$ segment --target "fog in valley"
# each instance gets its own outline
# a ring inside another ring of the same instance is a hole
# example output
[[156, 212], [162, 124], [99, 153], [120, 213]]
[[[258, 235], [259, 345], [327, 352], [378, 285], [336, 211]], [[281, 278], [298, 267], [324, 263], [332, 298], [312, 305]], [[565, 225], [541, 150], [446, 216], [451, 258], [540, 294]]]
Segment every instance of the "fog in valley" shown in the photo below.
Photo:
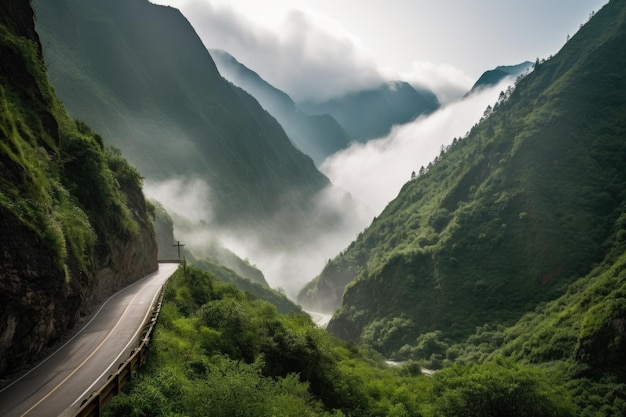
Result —
[[461, 138], [479, 121], [488, 105], [494, 106], [500, 92], [506, 90], [513, 80], [509, 78], [494, 86], [477, 91], [464, 98], [448, 104], [432, 114], [418, 119], [411, 123], [395, 127], [387, 137], [370, 141], [364, 144], [354, 143], [347, 149], [330, 156], [321, 167], [321, 171], [337, 186], [350, 192], [354, 198], [366, 205], [376, 213], [380, 213], [389, 202], [395, 198], [403, 184], [410, 179], [412, 171], [418, 173], [421, 166], [425, 167], [441, 152], [442, 146], [448, 146], [455, 137]]
[[[317, 195], [313, 206], [307, 214], [307, 225], [286, 225], [290, 238], [288, 245], [276, 245], [260, 230], [254, 230], [248, 227], [226, 229], [213, 221], [210, 186], [201, 180], [192, 178], [175, 178], [162, 182], [146, 181], [145, 190], [147, 196], [162, 203], [175, 219], [175, 237], [197, 256], [207, 256], [217, 242], [261, 270], [271, 287], [282, 289], [292, 300], [303, 286], [321, 272], [326, 262], [343, 251], [386, 205], [395, 198], [403, 184], [410, 180], [412, 171], [418, 172], [421, 166], [425, 167], [456, 137], [463, 137], [482, 116], [487, 106], [495, 103], [500, 93], [513, 83], [509, 78], [496, 86], [482, 90], [444, 106], [434, 113], [393, 129], [389, 136], [361, 144], [353, 144], [347, 149], [329, 157], [321, 167], [322, 172], [330, 179], [333, 185]], [[273, 223], [281, 225], [289, 221], [289, 214], [277, 212]]]

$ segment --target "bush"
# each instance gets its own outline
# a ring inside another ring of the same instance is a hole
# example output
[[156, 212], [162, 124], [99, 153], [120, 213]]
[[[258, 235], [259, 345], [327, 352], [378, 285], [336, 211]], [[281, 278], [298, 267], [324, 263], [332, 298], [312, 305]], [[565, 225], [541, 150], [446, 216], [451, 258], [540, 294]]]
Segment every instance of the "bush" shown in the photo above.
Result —
[[576, 409], [570, 396], [560, 385], [557, 380], [536, 367], [518, 365], [508, 362], [499, 362], [480, 365], [455, 366], [435, 374], [433, 390], [434, 415], [440, 417], [498, 417], [502, 416], [515, 417], [563, 417], [576, 415]]

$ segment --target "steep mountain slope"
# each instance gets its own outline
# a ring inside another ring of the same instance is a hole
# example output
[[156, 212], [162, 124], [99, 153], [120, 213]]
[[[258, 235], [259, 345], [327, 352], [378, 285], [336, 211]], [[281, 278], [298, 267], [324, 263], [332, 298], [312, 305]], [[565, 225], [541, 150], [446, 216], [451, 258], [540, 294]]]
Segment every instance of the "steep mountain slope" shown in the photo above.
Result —
[[302, 113], [288, 95], [272, 86], [264, 80], [256, 73], [239, 62], [227, 52], [219, 50], [210, 50], [211, 54], [221, 74], [227, 79], [254, 96], [265, 109], [280, 122], [288, 136], [300, 150], [311, 157], [317, 165], [321, 164], [326, 157], [348, 146], [350, 139], [341, 126], [330, 116], [326, 114], [312, 116]]
[[540, 303], [560, 296], [568, 284], [587, 273], [605, 256], [607, 240], [626, 202], [626, 98], [623, 93], [626, 82], [626, 58], [621, 47], [626, 41], [626, 4], [613, 1], [580, 30], [555, 57], [537, 66], [531, 74], [519, 82], [514, 92], [496, 105], [490, 117], [472, 130], [467, 138], [455, 141], [427, 172], [405, 185], [397, 198], [347, 250], [328, 264], [319, 277], [301, 293], [300, 302], [343, 300], [328, 329], [341, 337], [374, 341], [382, 352], [390, 355], [406, 344], [414, 344], [418, 334], [440, 329], [447, 337], [460, 340], [485, 323], [511, 324]]
[[626, 210], [623, 210], [614, 227], [611, 243], [612, 247], [606, 258], [586, 276], [574, 282], [563, 296], [554, 301], [541, 306], [526, 315], [515, 325], [505, 331], [504, 344], [491, 356], [500, 355], [511, 356], [518, 360], [524, 360], [539, 363], [568, 360], [577, 362], [575, 376], [597, 377], [609, 374], [617, 378], [620, 383], [626, 383]]
[[302, 211], [308, 206], [310, 197], [327, 185], [328, 181], [315, 167], [311, 159], [295, 149], [276, 120], [267, 114], [253, 98], [221, 77], [210, 55], [191, 26], [178, 10], [151, 4], [146, 0], [62, 0], [53, 2], [36, 0], [37, 28], [43, 39], [44, 53], [53, 84], [72, 115], [86, 121], [102, 132], [105, 139], [121, 149], [147, 179], [156, 180], [170, 177], [199, 178], [210, 186], [214, 220], [221, 224], [264, 224], [269, 231], [286, 227], [270, 222], [279, 208], [290, 213], [296, 222], [306, 219]]
[[323, 102], [310, 102], [298, 103], [299, 109], [308, 114], [328, 114], [335, 118], [353, 140], [362, 142], [387, 135], [391, 131], [392, 125], [407, 123], [421, 115], [430, 113], [439, 107], [438, 100], [432, 92], [425, 90], [417, 90], [409, 84], [399, 81], [386, 83], [376, 88], [355, 92]]
[[104, 148], [101, 137], [81, 122], [71, 121], [48, 83], [38, 36], [35, 32], [32, 9], [29, 2], [21, 0], [7, 0], [0, 3], [0, 173], [0, 295], [0, 377], [15, 371], [60, 338], [67, 329], [73, 326], [77, 319], [110, 292], [156, 269], [156, 245], [149, 210], [141, 190], [141, 177], [116, 151]]
[[622, 207], [621, 212], [604, 246], [608, 249], [606, 257], [587, 275], [577, 280], [567, 288], [565, 294], [553, 301], [540, 304], [509, 328], [482, 327], [461, 344], [445, 349], [445, 342], [436, 347], [444, 349], [441, 355], [462, 363], [499, 362], [512, 358], [515, 363], [528, 363], [550, 369], [551, 373], [560, 375], [565, 380], [575, 402], [581, 411], [578, 415], [587, 416], [626, 415], [626, 409], [626, 315], [626, 209]]

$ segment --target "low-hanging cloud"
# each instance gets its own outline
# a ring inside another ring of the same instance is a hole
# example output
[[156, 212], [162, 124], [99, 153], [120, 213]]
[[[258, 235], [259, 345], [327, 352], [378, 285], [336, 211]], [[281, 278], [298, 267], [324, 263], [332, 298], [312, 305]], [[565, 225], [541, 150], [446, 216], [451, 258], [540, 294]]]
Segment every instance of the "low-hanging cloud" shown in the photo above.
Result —
[[159, 182], [146, 182], [143, 189], [149, 198], [159, 201], [173, 218], [175, 239], [185, 243], [185, 248], [200, 258], [215, 257], [215, 247], [225, 247], [261, 270], [271, 287], [283, 289], [290, 298], [295, 299], [298, 291], [321, 271], [325, 263], [344, 249], [372, 220], [374, 213], [364, 206], [359, 204], [344, 191], [336, 187], [329, 186], [312, 199], [312, 207], [307, 211], [307, 223], [293, 223], [289, 210], [278, 212], [270, 223], [279, 227], [288, 235], [289, 245], [269, 244], [267, 232], [260, 224], [258, 229], [249, 226], [225, 228], [214, 222], [210, 205], [210, 186], [200, 179], [177, 178]]
[[211, 223], [213, 219], [213, 211], [210, 204], [211, 194], [210, 188], [207, 183], [198, 178], [172, 178], [165, 181], [150, 181], [146, 180], [144, 184], [144, 193], [150, 198], [159, 201], [168, 212], [177, 214], [186, 218], [195, 223]]
[[440, 104], [445, 105], [457, 100], [469, 91], [476, 80], [472, 79], [456, 67], [448, 64], [435, 64], [427, 60], [413, 62], [410, 71], [397, 74], [388, 71], [388, 78], [393, 78], [402, 80], [411, 83], [414, 87], [423, 88], [432, 91], [437, 97]]
[[207, 48], [221, 49], [228, 52], [271, 84], [290, 95], [297, 102], [325, 100], [341, 96], [347, 93], [377, 87], [384, 82], [399, 80], [411, 82], [417, 86], [432, 89], [443, 104], [463, 95], [472, 84], [460, 70], [445, 64], [434, 65], [426, 61], [416, 61], [409, 72], [401, 72], [379, 68], [376, 60], [362, 43], [339, 23], [309, 10], [290, 9], [280, 23], [272, 26], [263, 26], [241, 14], [228, 3], [210, 0], [184, 0], [176, 3], [171, 0], [152, 0], [157, 3], [174, 5], [180, 9], [194, 27]]
[[496, 86], [476, 92], [466, 98], [447, 105], [430, 115], [416, 120], [405, 125], [395, 127], [387, 137], [370, 141], [365, 144], [355, 143], [347, 149], [330, 157], [322, 164], [321, 169], [334, 184], [350, 192], [356, 199], [370, 207], [374, 212], [379, 213], [396, 196], [403, 184], [409, 180], [412, 172], [417, 172], [421, 166], [426, 166], [441, 152], [441, 147], [451, 144], [453, 137], [463, 137], [481, 117], [488, 105], [493, 105], [497, 99], [500, 91], [504, 91], [513, 80], [506, 80]]
[[227, 4], [216, 4], [209, 1], [186, 1], [179, 6], [207, 47], [225, 50], [255, 71], [274, 86], [286, 92], [296, 101], [310, 99], [326, 99], [342, 93], [379, 85], [383, 80], [372, 59], [358, 44], [358, 40], [343, 30], [338, 23], [329, 21], [321, 16], [299, 10], [290, 10], [280, 25], [272, 30], [261, 26], [239, 14]]
[[[271, 29], [259, 26], [238, 14], [231, 7], [211, 1], [181, 0], [182, 4], [176, 4], [190, 21], [207, 47], [226, 50], [274, 85], [290, 94], [295, 100], [322, 99], [340, 95], [348, 91], [371, 87], [385, 80], [403, 79], [417, 86], [431, 89], [446, 106], [433, 114], [403, 126], [396, 127], [388, 137], [362, 145], [356, 144], [327, 160], [321, 168], [335, 185], [318, 196], [310, 213], [320, 217], [311, 223], [319, 226], [290, 230], [297, 237], [289, 248], [269, 246], [263, 235], [251, 233], [244, 228], [225, 230], [213, 222], [210, 186], [199, 180], [178, 178], [161, 183], [146, 183], [146, 195], [161, 202], [168, 211], [176, 213], [199, 225], [192, 233], [175, 225], [175, 233], [191, 233], [186, 236], [177, 234], [177, 238], [201, 250], [203, 243], [212, 244], [216, 241], [259, 267], [272, 287], [282, 287], [292, 299], [303, 285], [319, 273], [328, 259], [332, 258], [345, 248], [397, 194], [401, 187], [421, 165], [426, 166], [452, 138], [464, 135], [481, 116], [486, 106], [494, 103], [498, 95], [507, 86], [500, 86], [475, 94], [464, 100], [453, 102], [466, 92], [472, 82], [452, 66], [432, 64], [426, 61], [416, 62], [408, 74], [395, 74], [380, 70], [359, 42], [337, 24], [301, 10], [292, 10], [280, 25]], [[355, 199], [347, 198], [342, 190], [349, 192]]]
[[[220, 241], [228, 248], [242, 257], [248, 259], [263, 272], [270, 286], [284, 290], [287, 295], [294, 300], [300, 289], [320, 272], [329, 259], [333, 258], [348, 246], [372, 220], [375, 214], [365, 206], [357, 202], [343, 190], [331, 185], [316, 195], [308, 213], [310, 221], [305, 224], [294, 225], [290, 231], [291, 241], [288, 246], [278, 247], [267, 244], [262, 233], [258, 234], [251, 234], [241, 230], [221, 230]], [[275, 221], [280, 224], [281, 213], [277, 213]]]

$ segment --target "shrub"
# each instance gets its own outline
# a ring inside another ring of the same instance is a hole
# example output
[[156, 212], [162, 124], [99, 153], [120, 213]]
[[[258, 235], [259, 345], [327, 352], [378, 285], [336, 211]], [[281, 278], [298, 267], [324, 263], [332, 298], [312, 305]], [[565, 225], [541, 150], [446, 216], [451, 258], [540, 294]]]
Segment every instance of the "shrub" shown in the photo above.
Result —
[[500, 362], [480, 365], [455, 366], [435, 374], [433, 390], [434, 415], [440, 417], [497, 417], [501, 416], [516, 417], [563, 417], [576, 415], [576, 409], [569, 395], [556, 379], [536, 367], [515, 365], [510, 362]]

